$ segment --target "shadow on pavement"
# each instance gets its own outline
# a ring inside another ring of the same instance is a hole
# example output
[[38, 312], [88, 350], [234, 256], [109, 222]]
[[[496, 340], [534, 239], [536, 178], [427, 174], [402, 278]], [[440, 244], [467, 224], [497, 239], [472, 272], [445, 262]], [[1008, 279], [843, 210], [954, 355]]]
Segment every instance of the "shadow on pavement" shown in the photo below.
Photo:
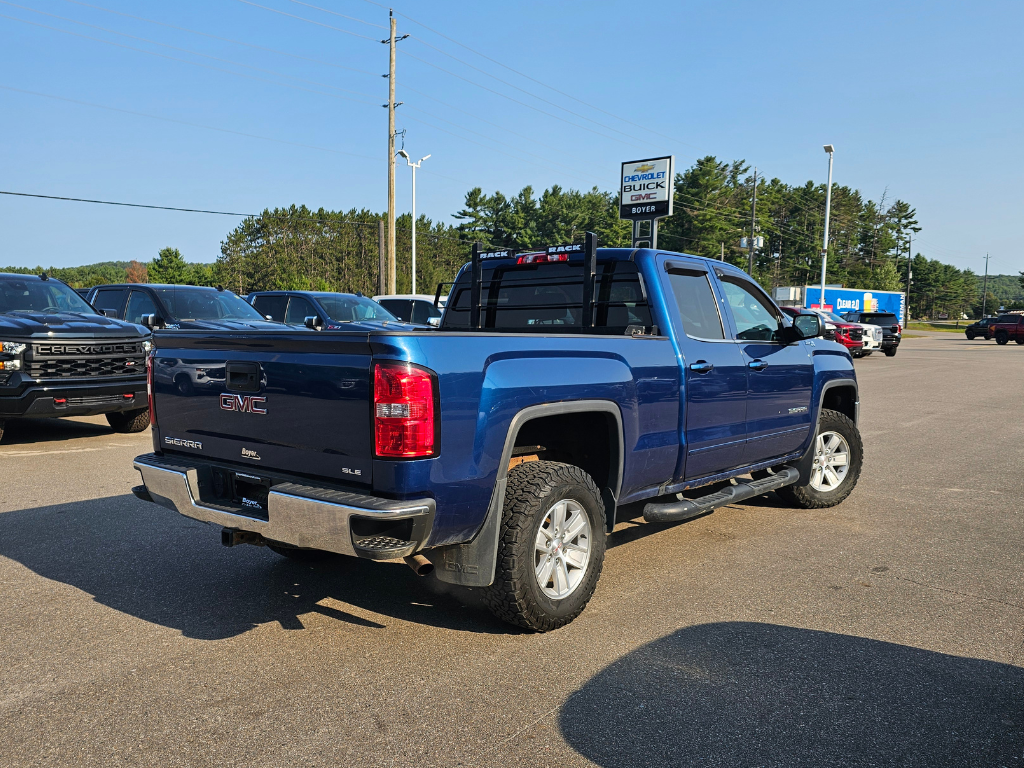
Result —
[[294, 563], [264, 548], [245, 545], [232, 548], [221, 547], [219, 528], [200, 523], [127, 495], [0, 514], [0, 556], [17, 561], [41, 576], [73, 586], [93, 596], [97, 602], [146, 621], [180, 630], [187, 637], [212, 640], [236, 636], [264, 623], [276, 621], [286, 629], [303, 629], [301, 615], [316, 612], [374, 633], [387, 625], [354, 615], [337, 606], [317, 604], [328, 598], [400, 620], [465, 631], [503, 634], [515, 631], [486, 612], [464, 605], [442, 584], [432, 577], [417, 577], [404, 563], [378, 563], [342, 556], [314, 565]]
[[716, 623], [685, 628], [636, 650], [601, 671], [568, 699], [559, 713], [563, 737], [581, 754], [604, 768], [665, 766], [1019, 766], [1024, 761], [1024, 668], [932, 652], [905, 646], [838, 634], [757, 623]]
[[3, 431], [3, 446], [43, 444], [71, 439], [114, 435], [113, 431], [104, 420], [100, 424], [68, 418], [18, 418], [5, 420]]

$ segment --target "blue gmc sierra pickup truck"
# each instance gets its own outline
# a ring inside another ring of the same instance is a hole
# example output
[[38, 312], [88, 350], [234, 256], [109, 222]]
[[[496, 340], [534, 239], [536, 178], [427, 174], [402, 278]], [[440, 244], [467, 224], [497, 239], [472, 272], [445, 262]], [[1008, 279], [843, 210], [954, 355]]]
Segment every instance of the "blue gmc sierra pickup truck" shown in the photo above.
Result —
[[[503, 619], [538, 632], [559, 628], [579, 615], [595, 591], [605, 555], [605, 534], [619, 521], [640, 516], [652, 524], [684, 520], [774, 489], [786, 503], [803, 508], [829, 507], [846, 499], [858, 480], [864, 451], [857, 426], [859, 396], [851, 356], [840, 344], [821, 339], [818, 315], [785, 316], [749, 276], [726, 263], [654, 249], [598, 249], [590, 232], [585, 243], [524, 253], [474, 251], [473, 260], [459, 272], [438, 330], [401, 327], [331, 331], [159, 331], [149, 365], [154, 452], [135, 459], [144, 484], [133, 489], [137, 496], [222, 528], [222, 543], [264, 545], [287, 557], [306, 561], [335, 553], [378, 559], [403, 558], [420, 573], [435, 567], [441, 581], [483, 589], [490, 609]], [[207, 371], [206, 387], [177, 388], [170, 374], [190, 367]]]

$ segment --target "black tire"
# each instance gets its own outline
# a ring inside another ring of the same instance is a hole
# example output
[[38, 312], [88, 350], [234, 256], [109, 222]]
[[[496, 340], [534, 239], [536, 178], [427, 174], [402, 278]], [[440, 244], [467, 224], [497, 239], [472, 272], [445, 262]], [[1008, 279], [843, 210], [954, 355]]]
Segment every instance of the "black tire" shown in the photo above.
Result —
[[5, 425], [5, 421], [0, 421], [0, 441], [2, 441], [4, 432]]
[[1015, 342], [1020, 345], [1024, 345], [1024, 336], [1015, 339]]
[[[568, 624], [581, 613], [594, 593], [603, 565], [605, 550], [605, 510], [599, 489], [587, 473], [573, 465], [548, 461], [524, 462], [509, 473], [503, 506], [495, 580], [485, 592], [485, 602], [494, 614], [505, 621], [538, 632], [550, 631]], [[536, 537], [549, 512], [556, 503], [568, 499], [575, 501], [584, 510], [590, 525], [590, 556], [578, 585], [563, 599], [553, 599], [542, 591], [536, 572]]]
[[339, 557], [336, 553], [315, 549], [307, 549], [268, 544], [267, 548], [279, 555], [297, 562], [306, 563], [310, 563], [321, 562]]
[[891, 357], [895, 356], [897, 351], [897, 347], [896, 346], [885, 349], [884, 352], [886, 356]]
[[975, 332], [970, 330], [966, 331], [966, 336], [968, 340], [974, 340], [976, 336]]
[[120, 412], [107, 413], [106, 418], [111, 428], [117, 433], [136, 433], [144, 431], [150, 424], [150, 416], [148, 407], [143, 409]]
[[998, 345], [1006, 345], [1009, 340], [1008, 334], [1004, 331], [1000, 331], [995, 334], [995, 339]]
[[856, 485], [861, 471], [863, 459], [863, 444], [858, 428], [848, 417], [837, 411], [822, 409], [815, 439], [824, 432], [836, 432], [844, 438], [849, 446], [849, 468], [847, 474], [836, 488], [826, 492], [815, 489], [809, 483], [805, 485], [798, 484], [786, 486], [777, 490], [776, 494], [792, 506], [803, 509], [814, 509], [831, 507], [840, 503], [848, 497]]

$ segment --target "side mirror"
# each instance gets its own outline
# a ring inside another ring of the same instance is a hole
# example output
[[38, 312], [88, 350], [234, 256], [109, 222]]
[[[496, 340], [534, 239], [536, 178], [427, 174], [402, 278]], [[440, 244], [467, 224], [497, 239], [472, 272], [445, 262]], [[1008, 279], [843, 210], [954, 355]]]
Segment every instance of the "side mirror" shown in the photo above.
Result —
[[116, 310], [108, 309], [104, 309], [100, 311], [104, 317], [110, 318], [117, 319], [117, 314], [118, 314]]
[[793, 319], [793, 328], [795, 340], [814, 338], [820, 336], [822, 332], [820, 317], [816, 314], [797, 315]]
[[305, 327], [312, 330], [323, 330], [323, 320], [317, 315], [305, 317], [304, 322]]
[[264, 315], [265, 319], [269, 321], [273, 321], [273, 317], [270, 315]]
[[430, 317], [427, 321], [428, 325], [435, 327], [439, 327], [441, 318], [439, 317]]
[[155, 314], [143, 315], [141, 319], [143, 325], [151, 330], [161, 329], [166, 327], [166, 321], [161, 317]]

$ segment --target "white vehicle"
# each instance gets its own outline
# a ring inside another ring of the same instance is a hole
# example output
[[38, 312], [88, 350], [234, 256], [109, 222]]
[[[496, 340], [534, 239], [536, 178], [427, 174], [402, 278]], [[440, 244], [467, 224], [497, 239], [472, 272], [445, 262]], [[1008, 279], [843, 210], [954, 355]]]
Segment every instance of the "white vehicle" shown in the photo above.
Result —
[[857, 326], [862, 329], [862, 337], [863, 347], [855, 357], [864, 357], [881, 348], [882, 338], [882, 328], [876, 325], [854, 322], [846, 319], [836, 313], [814, 309], [813, 311], [819, 314], [826, 323], [826, 328], [830, 325], [834, 330], [836, 322]]
[[422, 294], [375, 295], [373, 299], [402, 321], [438, 326], [446, 298], [448, 297], [441, 297], [436, 307], [434, 303], [435, 297], [430, 295]]

